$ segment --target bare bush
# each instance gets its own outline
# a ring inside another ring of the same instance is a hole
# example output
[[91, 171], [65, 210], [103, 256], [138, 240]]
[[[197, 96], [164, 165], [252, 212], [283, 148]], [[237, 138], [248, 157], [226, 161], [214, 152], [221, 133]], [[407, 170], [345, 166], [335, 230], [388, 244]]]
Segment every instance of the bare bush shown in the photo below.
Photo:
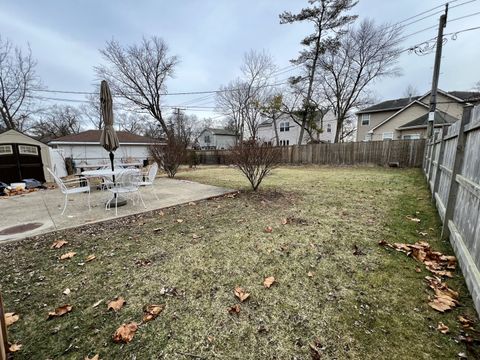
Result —
[[170, 138], [166, 145], [154, 145], [150, 146], [149, 151], [151, 156], [167, 174], [168, 178], [173, 178], [176, 174], [180, 165], [185, 162], [187, 153], [184, 143], [174, 138]]
[[274, 147], [251, 140], [235, 146], [231, 148], [228, 157], [228, 162], [238, 167], [248, 180], [250, 183], [253, 190], [256, 191], [265, 177], [269, 175], [271, 171], [279, 165], [281, 160], [281, 155], [280, 148]]

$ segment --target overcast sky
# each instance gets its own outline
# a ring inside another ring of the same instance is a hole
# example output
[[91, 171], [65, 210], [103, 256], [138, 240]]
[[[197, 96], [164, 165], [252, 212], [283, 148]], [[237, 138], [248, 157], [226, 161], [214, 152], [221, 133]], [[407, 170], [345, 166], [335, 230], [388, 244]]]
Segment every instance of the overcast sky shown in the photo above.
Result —
[[[138, 43], [143, 36], [155, 35], [163, 38], [169, 44], [172, 54], [177, 54], [181, 60], [176, 72], [176, 77], [167, 84], [169, 92], [214, 90], [238, 75], [243, 53], [249, 49], [266, 50], [273, 56], [278, 68], [286, 67], [301, 48], [298, 41], [311, 30], [309, 24], [279, 25], [278, 14], [285, 10], [295, 12], [307, 4], [307, 0], [239, 0], [113, 1], [85, 0], [81, 1], [49, 0], [2, 1], [0, 8], [0, 35], [23, 47], [30, 44], [34, 56], [38, 61], [37, 71], [46, 87], [55, 90], [91, 91], [95, 77], [93, 67], [102, 61], [98, 49], [103, 47], [106, 41], [114, 38], [123, 44]], [[480, 29], [459, 34], [456, 41], [449, 39], [445, 46], [439, 86], [445, 90], [469, 90], [480, 77]], [[422, 94], [430, 88], [434, 54], [419, 56], [405, 52], [400, 59], [403, 77], [381, 80], [373, 86], [377, 97], [383, 99], [401, 97], [408, 84], [413, 84]], [[359, 15], [360, 19], [369, 17], [380, 23], [395, 23], [442, 4], [445, 0], [407, 0], [397, 1], [375, 0], [361, 0], [352, 12]], [[480, 1], [458, 0], [451, 1], [450, 20], [467, 15], [473, 16], [450, 22], [444, 30], [448, 33], [480, 25], [480, 11]], [[169, 105], [193, 104], [200, 106], [214, 106], [214, 97], [191, 96], [170, 96], [167, 101]], [[406, 27], [403, 34], [408, 35], [438, 23], [438, 14]], [[436, 36], [435, 28], [407, 38], [402, 45], [407, 47]], [[188, 111], [199, 116], [217, 116], [210, 109], [205, 111]], [[48, 96], [82, 100], [83, 96], [50, 94]], [[279, 75], [278, 80], [284, 80], [292, 72]], [[432, 12], [414, 19], [432, 14]]]

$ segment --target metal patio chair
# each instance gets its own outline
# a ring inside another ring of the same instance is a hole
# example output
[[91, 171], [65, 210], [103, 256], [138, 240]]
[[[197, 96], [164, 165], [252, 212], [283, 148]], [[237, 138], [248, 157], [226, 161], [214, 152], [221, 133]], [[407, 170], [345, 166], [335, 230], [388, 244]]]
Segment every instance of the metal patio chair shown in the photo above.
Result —
[[67, 206], [68, 200], [68, 196], [73, 194], [86, 193], [88, 194], [88, 203], [89, 211], [91, 210], [90, 201], [90, 185], [89, 180], [85, 177], [79, 176], [75, 179], [65, 180], [60, 179], [50, 168], [47, 168], [48, 172], [51, 174], [60, 190], [65, 196], [63, 209], [61, 215], [64, 215]]
[[151, 187], [152, 191], [155, 196], [157, 200], [159, 200], [158, 196], [155, 191], [153, 185], [154, 185], [154, 181], [158, 172], [159, 167], [157, 163], [155, 161], [151, 166], [147, 174], [142, 176], [142, 181], [140, 181], [138, 185], [141, 186], [147, 187]]
[[118, 216], [118, 200], [119, 196], [123, 196], [129, 199], [133, 202], [133, 205], [135, 205], [135, 199], [138, 199], [143, 205], [146, 209], [146, 206], [139, 190], [139, 184], [142, 180], [142, 176], [138, 170], [134, 169], [124, 169], [116, 178], [114, 183], [111, 187], [107, 189], [114, 196], [109, 200], [108, 200], [105, 206], [108, 211], [113, 200], [115, 203], [115, 215]]

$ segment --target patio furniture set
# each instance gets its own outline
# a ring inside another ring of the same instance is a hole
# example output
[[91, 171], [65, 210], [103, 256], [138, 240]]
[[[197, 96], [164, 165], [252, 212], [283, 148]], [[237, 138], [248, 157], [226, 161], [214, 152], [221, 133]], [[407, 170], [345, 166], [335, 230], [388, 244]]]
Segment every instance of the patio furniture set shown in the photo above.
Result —
[[[105, 202], [105, 209], [108, 210], [113, 206], [115, 207], [115, 215], [118, 216], [118, 207], [120, 203], [125, 201], [121, 197], [130, 199], [134, 206], [136, 201], [142, 203], [146, 209], [146, 206], [141, 194], [140, 187], [152, 187], [156, 176], [158, 172], [158, 163], [153, 163], [146, 174], [142, 173], [138, 168], [127, 168], [121, 167], [113, 169], [106, 167], [100, 169], [84, 171], [74, 179], [63, 180], [56, 175], [51, 169], [47, 169], [55, 180], [55, 182], [64, 196], [64, 203], [61, 215], [65, 213], [68, 201], [68, 197], [74, 194], [86, 193], [89, 209], [91, 209], [90, 202], [90, 196], [91, 188], [90, 179], [95, 178], [101, 179], [100, 190], [108, 192], [112, 196]], [[154, 195], [158, 201], [158, 195], [153, 191]]]

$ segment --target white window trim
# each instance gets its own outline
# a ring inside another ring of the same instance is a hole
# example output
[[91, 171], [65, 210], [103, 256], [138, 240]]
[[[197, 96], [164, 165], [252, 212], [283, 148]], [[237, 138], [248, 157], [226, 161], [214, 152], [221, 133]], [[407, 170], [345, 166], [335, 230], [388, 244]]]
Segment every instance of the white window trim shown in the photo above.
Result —
[[[382, 140], [393, 140], [394, 134], [393, 132], [384, 132], [382, 135]], [[391, 134], [391, 137], [387, 136], [386, 138], [386, 134]]]
[[289, 132], [290, 128], [289, 122], [287, 121], [283, 122], [280, 122], [279, 126], [280, 130], [280, 132]]
[[[421, 138], [421, 137], [419, 133], [414, 133], [416, 134], [408, 134], [402, 135], [402, 139], [411, 140], [417, 140]], [[406, 139], [406, 136], [412, 137], [410, 136], [416, 136], [416, 138], [412, 139], [413, 138]]]
[[[370, 124], [370, 114], [362, 114], [361, 117], [361, 126], [369, 126]], [[364, 118], [367, 118], [368, 116], [368, 123], [364, 124]]]
[[6, 151], [1, 150], [0, 155], [11, 155], [13, 154], [13, 150], [12, 145], [4, 144], [0, 144], [0, 148], [5, 148]]
[[[19, 154], [26, 155], [38, 156], [38, 149], [36, 146], [32, 145], [23, 145], [19, 144], [18, 147]], [[34, 152], [26, 151], [24, 150], [26, 149], [32, 149], [36, 150]], [[23, 146], [23, 151], [22, 149]]]

